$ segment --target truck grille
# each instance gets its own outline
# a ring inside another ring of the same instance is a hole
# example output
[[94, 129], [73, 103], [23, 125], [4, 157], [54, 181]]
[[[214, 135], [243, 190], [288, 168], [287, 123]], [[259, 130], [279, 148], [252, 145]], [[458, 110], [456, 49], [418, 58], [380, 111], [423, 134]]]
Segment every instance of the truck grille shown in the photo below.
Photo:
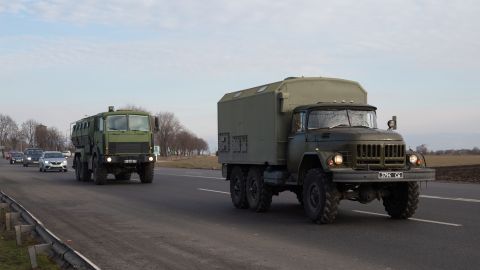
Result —
[[110, 154], [129, 153], [149, 153], [149, 143], [147, 142], [112, 142], [108, 144], [109, 148], [109, 152]]
[[397, 168], [404, 167], [405, 163], [405, 145], [401, 144], [360, 144], [356, 146], [356, 167], [363, 168], [383, 168], [388, 167], [392, 168], [399, 167]]

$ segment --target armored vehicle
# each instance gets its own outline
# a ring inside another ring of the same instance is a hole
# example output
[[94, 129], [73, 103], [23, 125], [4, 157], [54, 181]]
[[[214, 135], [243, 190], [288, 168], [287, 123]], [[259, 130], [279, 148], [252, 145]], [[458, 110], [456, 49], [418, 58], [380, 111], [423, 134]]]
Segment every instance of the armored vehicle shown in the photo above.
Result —
[[[108, 174], [113, 174], [117, 180], [129, 180], [133, 172], [139, 173], [141, 183], [150, 183], [153, 181], [155, 157], [153, 150], [154, 144], [153, 140], [154, 132], [158, 127], [158, 119], [152, 120], [153, 118], [147, 113], [139, 111], [123, 110], [119, 110], [115, 111], [113, 107], [109, 107], [109, 111], [85, 118], [75, 122], [72, 128], [71, 139], [76, 148], [73, 161], [73, 168], [75, 168], [75, 176], [78, 181], [90, 181], [93, 173], [93, 180], [95, 184], [100, 185], [105, 184], [106, 180]], [[151, 123], [154, 122], [155, 126]]]
[[332, 223], [335, 219], [339, 202], [344, 199], [367, 203], [376, 199], [382, 200], [386, 211], [392, 218], [403, 219], [411, 217], [417, 208], [420, 181], [431, 181], [435, 179], [435, 171], [426, 167], [423, 155], [406, 149], [402, 136], [396, 132], [396, 117], [388, 122], [389, 130], [382, 130], [377, 127], [376, 107], [367, 104], [367, 93], [357, 82], [323, 77], [307, 78], [292, 78], [248, 89], [225, 94], [218, 104], [218, 151], [219, 161], [222, 165], [222, 174], [230, 183], [231, 200], [236, 208], [249, 208], [257, 212], [268, 211], [272, 201], [272, 196], [284, 191], [294, 192], [309, 218], [317, 223]]

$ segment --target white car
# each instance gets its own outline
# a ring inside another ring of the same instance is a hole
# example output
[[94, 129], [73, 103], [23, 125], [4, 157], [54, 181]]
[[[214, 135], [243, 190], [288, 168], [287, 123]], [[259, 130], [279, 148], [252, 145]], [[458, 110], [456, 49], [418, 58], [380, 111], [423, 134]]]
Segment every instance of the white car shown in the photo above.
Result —
[[61, 152], [55, 151], [45, 151], [39, 160], [39, 171], [41, 172], [45, 172], [51, 170], [62, 171], [67, 172], [67, 161], [66, 159]]

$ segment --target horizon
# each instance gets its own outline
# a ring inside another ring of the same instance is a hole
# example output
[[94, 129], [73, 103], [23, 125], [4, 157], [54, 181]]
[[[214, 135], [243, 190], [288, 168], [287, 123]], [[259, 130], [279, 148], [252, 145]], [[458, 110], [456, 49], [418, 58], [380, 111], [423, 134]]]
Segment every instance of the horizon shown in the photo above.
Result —
[[468, 149], [480, 146], [480, 125], [473, 124], [480, 119], [479, 99], [480, 41], [480, 7], [473, 2], [455, 1], [432, 3], [371, 1], [366, 5], [351, 1], [328, 3], [309, 1], [300, 6], [294, 1], [283, 1], [228, 3], [212, 0], [198, 5], [195, 1], [109, 1], [81, 3], [66, 1], [0, 1], [0, 77], [3, 103], [0, 112], [11, 117], [19, 124], [29, 119], [57, 128], [65, 135], [71, 122], [104, 111], [111, 105], [119, 108], [128, 105], [143, 107], [154, 113], [168, 111], [174, 113], [186, 128], [209, 143], [212, 153], [217, 147], [217, 102], [225, 93], [261, 85], [293, 76], [316, 76], [342, 78], [357, 81], [368, 91], [369, 103], [377, 107], [379, 129], [386, 129], [386, 122], [394, 115], [398, 116], [399, 132], [411, 149], [425, 143], [431, 150]]

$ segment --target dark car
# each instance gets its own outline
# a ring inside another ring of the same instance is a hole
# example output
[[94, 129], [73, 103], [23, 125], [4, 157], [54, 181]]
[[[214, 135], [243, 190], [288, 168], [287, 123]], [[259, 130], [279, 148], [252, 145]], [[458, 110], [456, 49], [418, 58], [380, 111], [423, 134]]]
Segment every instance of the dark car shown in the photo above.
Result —
[[43, 154], [43, 150], [38, 148], [27, 148], [24, 152], [23, 165], [24, 167], [28, 167], [28, 166], [33, 164], [38, 165], [39, 161], [39, 159], [42, 155]]
[[10, 164], [22, 163], [23, 161], [23, 157], [25, 155], [21, 152], [11, 152], [10, 155]]

